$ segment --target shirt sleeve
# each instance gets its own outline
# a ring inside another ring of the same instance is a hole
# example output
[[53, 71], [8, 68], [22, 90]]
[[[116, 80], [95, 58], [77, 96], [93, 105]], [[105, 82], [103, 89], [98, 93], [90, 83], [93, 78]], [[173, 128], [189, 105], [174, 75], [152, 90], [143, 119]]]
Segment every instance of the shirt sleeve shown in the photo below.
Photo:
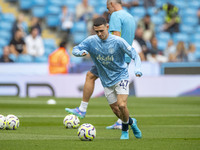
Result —
[[141, 61], [140, 57], [136, 51], [135, 48], [134, 48], [127, 43], [124, 39], [120, 38], [119, 42], [121, 50], [125, 51], [123, 52], [125, 53], [132, 59], [134, 60], [135, 66], [135, 73], [137, 72], [141, 72]]
[[109, 32], [111, 32], [116, 31], [121, 32], [121, 20], [120, 19], [115, 12], [113, 12], [110, 18], [109, 27]]
[[83, 41], [78, 45], [73, 48], [72, 53], [73, 55], [78, 57], [82, 57], [83, 52], [84, 53], [88, 54], [88, 53], [90, 49], [90, 43], [89, 45], [90, 41], [90, 38], [88, 38]]

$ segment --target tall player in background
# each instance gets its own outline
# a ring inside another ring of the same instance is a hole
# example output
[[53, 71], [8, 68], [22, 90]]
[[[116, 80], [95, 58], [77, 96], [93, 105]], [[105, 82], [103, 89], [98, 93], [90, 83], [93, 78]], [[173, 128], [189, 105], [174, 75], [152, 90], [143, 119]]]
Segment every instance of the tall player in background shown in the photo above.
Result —
[[[134, 39], [135, 34], [136, 24], [132, 15], [127, 12], [122, 8], [122, 4], [121, 0], [107, 0], [107, 8], [109, 12], [111, 15], [109, 25], [109, 32], [110, 32], [115, 35], [120, 36], [127, 41], [127, 42], [131, 46]], [[98, 72], [96, 67], [94, 65], [91, 70], [87, 72], [86, 79], [84, 86], [83, 93], [83, 97], [80, 106], [74, 109], [65, 108], [66, 111], [75, 115], [81, 118], [83, 118], [85, 117], [89, 101], [94, 89], [95, 81], [98, 77]], [[116, 123], [111, 126], [108, 126], [107, 129], [121, 129], [122, 127], [122, 122], [119, 118]], [[127, 55], [125, 55], [125, 59], [126, 63], [130, 64], [131, 58]]]

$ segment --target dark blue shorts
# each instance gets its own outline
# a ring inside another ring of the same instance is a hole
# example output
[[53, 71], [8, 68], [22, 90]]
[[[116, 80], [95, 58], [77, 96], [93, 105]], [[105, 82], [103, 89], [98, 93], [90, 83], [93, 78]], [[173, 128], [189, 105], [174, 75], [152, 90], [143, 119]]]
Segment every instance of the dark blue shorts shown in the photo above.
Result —
[[96, 76], [97, 77], [99, 77], [98, 72], [98, 71], [95, 65], [93, 65], [90, 71], [90, 72]]

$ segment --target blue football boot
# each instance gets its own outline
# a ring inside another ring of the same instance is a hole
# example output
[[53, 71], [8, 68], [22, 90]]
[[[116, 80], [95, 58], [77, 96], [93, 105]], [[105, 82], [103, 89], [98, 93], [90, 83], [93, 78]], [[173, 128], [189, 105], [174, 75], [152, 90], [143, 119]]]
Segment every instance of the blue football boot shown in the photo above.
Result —
[[129, 139], [129, 132], [127, 131], [122, 131], [121, 137], [120, 138], [121, 140], [125, 140]]
[[133, 125], [132, 123], [131, 128], [135, 137], [138, 138], [142, 138], [142, 134], [140, 130], [137, 125], [137, 120], [134, 118], [132, 118], [133, 122]]
[[82, 119], [85, 117], [86, 113], [87, 112], [81, 112], [79, 108], [80, 107], [78, 107], [74, 109], [66, 108], [65, 107], [65, 111], [66, 111], [71, 114], [73, 114]]
[[116, 123], [110, 126], [107, 126], [106, 129], [120, 129], [121, 131], [122, 127], [122, 124], [117, 122]]

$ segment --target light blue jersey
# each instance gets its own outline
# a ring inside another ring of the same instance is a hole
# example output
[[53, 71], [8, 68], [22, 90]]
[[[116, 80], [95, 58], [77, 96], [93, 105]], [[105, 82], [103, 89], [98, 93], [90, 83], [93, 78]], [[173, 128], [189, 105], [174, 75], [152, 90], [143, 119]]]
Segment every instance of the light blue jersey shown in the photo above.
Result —
[[134, 61], [135, 59], [135, 72], [140, 72], [141, 62], [139, 55], [137, 53], [134, 48], [129, 45], [125, 40], [120, 37], [110, 34], [106, 40], [102, 40], [96, 35], [90, 36], [83, 41], [77, 46], [74, 47], [72, 53], [73, 55], [81, 57], [84, 52], [89, 53], [94, 63], [97, 68], [101, 82], [102, 82], [103, 87], [110, 87], [114, 85], [120, 81], [129, 79], [129, 76], [127, 68], [127, 64], [125, 61], [125, 53], [129, 55]]
[[[121, 37], [127, 41], [129, 45], [132, 45], [132, 43], [134, 39], [135, 35], [136, 25], [135, 21], [132, 15], [127, 12], [128, 11], [122, 10], [117, 11], [113, 12], [110, 18], [109, 25], [109, 32], [111, 32], [116, 31], [121, 32]], [[130, 63], [131, 59], [128, 55], [125, 55], [125, 61], [128, 63]]]

